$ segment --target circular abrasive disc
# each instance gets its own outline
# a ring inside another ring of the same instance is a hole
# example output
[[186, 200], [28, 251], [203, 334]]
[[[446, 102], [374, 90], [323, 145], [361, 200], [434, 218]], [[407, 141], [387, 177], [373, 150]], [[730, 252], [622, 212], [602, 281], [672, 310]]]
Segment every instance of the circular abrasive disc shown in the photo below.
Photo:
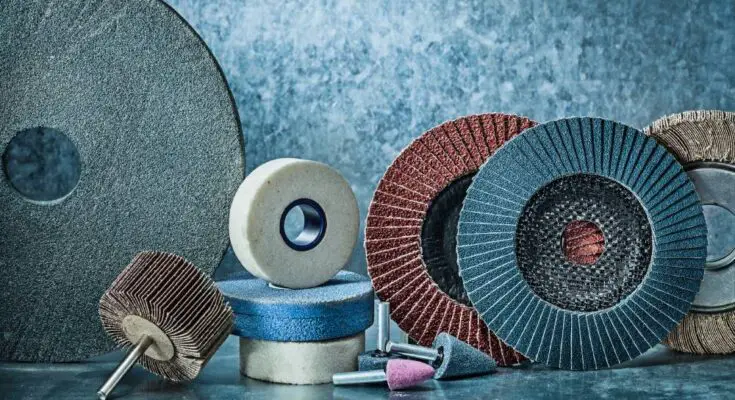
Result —
[[441, 332], [446, 332], [492, 356], [501, 365], [519, 364], [524, 358], [490, 334], [469, 300], [457, 271], [456, 256], [456, 241], [457, 221], [465, 194], [475, 172], [494, 152], [508, 140], [536, 123], [522, 117], [500, 114], [485, 114], [470, 116], [447, 122], [426, 132], [405, 148], [388, 169], [379, 183], [369, 209], [366, 226], [365, 243], [369, 273], [380, 300], [391, 302], [391, 318], [414, 340], [425, 346], [431, 346], [436, 335]]
[[[229, 229], [232, 248], [240, 263], [252, 275], [281, 287], [296, 289], [316, 287], [330, 280], [348, 261], [357, 240], [360, 221], [359, 210], [355, 196], [349, 184], [340, 173], [328, 165], [314, 161], [290, 158], [282, 158], [266, 162], [251, 172], [242, 183], [234, 197], [230, 210]], [[288, 234], [289, 215], [301, 215], [301, 223], [295, 222], [292, 236]]]
[[[615, 122], [590, 118], [571, 118], [548, 123], [529, 129], [504, 146], [480, 169], [468, 191], [460, 216], [457, 241], [459, 269], [469, 297], [490, 329], [507, 343], [526, 356], [551, 366], [568, 369], [594, 369], [607, 367], [633, 358], [655, 345], [670, 332], [688, 311], [702, 279], [706, 244], [705, 220], [694, 187], [678, 162], [661, 146], [637, 130]], [[579, 235], [598, 245], [581, 253], [567, 242], [576, 240], [581, 226], [584, 231]]]
[[210, 274], [219, 263], [228, 245], [227, 222], [229, 204], [243, 176], [242, 137], [234, 103], [221, 70], [205, 44], [185, 21], [163, 2], [150, 0], [122, 1], [3, 1], [0, 22], [0, 153], [2, 160], [0, 182], [0, 360], [41, 361], [76, 361], [111, 350], [114, 344], [105, 335], [97, 315], [97, 303], [108, 286], [137, 253], [146, 249], [178, 253]]
[[666, 344], [679, 351], [707, 354], [722, 354], [735, 352], [735, 113], [718, 111], [691, 111], [665, 117], [653, 123], [646, 131], [671, 151], [684, 166], [696, 189], [702, 203], [708, 231], [708, 245], [704, 276], [699, 293], [695, 298], [690, 312], [676, 329], [667, 337]]
[[298, 342], [327, 340], [354, 335], [363, 331], [373, 324], [374, 293], [369, 279], [356, 273], [341, 270], [331, 279], [321, 286], [295, 290], [277, 287], [261, 279], [255, 278], [247, 274], [239, 274], [216, 284], [232, 307], [235, 317], [233, 334], [243, 337], [271, 341]]

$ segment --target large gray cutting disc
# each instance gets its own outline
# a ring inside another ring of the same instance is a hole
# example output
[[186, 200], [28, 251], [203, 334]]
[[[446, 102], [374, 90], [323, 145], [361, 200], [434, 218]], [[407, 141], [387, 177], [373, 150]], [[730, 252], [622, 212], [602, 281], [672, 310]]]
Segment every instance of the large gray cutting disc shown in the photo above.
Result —
[[113, 344], [104, 334], [97, 312], [98, 299], [138, 251], [153, 250], [177, 253], [211, 274], [228, 248], [228, 206], [243, 176], [242, 135], [232, 96], [216, 60], [192, 28], [164, 2], [149, 0], [96, 0], [80, 1], [0, 0], [0, 154], [3, 160], [0, 187], [0, 359], [26, 361], [75, 361], [112, 350]]

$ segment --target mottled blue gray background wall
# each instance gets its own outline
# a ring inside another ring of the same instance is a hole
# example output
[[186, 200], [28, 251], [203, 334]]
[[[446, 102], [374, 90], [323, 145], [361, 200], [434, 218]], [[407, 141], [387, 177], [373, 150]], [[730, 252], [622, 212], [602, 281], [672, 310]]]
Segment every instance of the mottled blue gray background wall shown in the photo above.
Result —
[[[248, 171], [270, 159], [289, 156], [328, 162], [346, 176], [357, 195], [364, 218], [374, 187], [389, 163], [409, 141], [432, 126], [465, 114], [498, 111], [522, 114], [540, 122], [573, 115], [597, 116], [613, 119], [641, 128], [660, 116], [689, 109], [708, 108], [735, 110], [735, 2], [731, 1], [464, 1], [376, 1], [170, 0], [170, 4], [198, 30], [221, 64], [236, 98], [246, 137]], [[364, 252], [358, 247], [349, 269], [365, 272]]]

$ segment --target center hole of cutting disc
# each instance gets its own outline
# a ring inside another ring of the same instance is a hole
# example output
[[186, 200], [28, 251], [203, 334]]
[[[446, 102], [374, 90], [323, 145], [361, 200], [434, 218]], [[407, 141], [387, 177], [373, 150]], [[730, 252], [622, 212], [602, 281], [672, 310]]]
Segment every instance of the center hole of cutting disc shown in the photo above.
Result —
[[298, 251], [306, 251], [312, 249], [318, 245], [325, 236], [327, 225], [327, 220], [323, 208], [316, 202], [310, 199], [303, 198], [294, 201], [288, 205], [282, 214], [280, 224], [280, 231], [282, 238], [287, 245], [291, 248]]
[[596, 263], [604, 251], [605, 247], [605, 238], [603, 233], [599, 226], [593, 222], [585, 220], [575, 220], [568, 223], [563, 230], [561, 243], [564, 255], [569, 261], [575, 264], [586, 265], [592, 265]]
[[67, 135], [56, 129], [40, 126], [21, 130], [15, 135], [8, 144], [2, 156], [3, 169], [10, 184], [19, 194], [29, 201], [40, 204], [55, 204], [63, 200], [72, 192], [79, 182], [81, 174], [81, 165], [80, 156], [77, 148]]

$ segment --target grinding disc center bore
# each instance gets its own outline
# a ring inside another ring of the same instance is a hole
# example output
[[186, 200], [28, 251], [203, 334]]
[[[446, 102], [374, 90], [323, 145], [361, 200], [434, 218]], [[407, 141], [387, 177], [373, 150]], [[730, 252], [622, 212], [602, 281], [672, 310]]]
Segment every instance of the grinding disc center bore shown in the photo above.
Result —
[[285, 243], [291, 248], [297, 251], [307, 251], [313, 249], [321, 242], [325, 235], [327, 227], [327, 222], [326, 215], [322, 207], [316, 202], [310, 199], [302, 198], [294, 201], [287, 206], [281, 215], [280, 224], [280, 234]]
[[702, 207], [708, 229], [708, 241], [707, 262], [705, 266], [708, 270], [713, 270], [728, 267], [735, 263], [735, 239], [729, 231], [735, 224], [735, 214], [729, 209], [718, 204], [703, 204]]
[[688, 164], [685, 168], [689, 177], [693, 182], [701, 203], [707, 227], [707, 254], [704, 277], [701, 283], [699, 292], [695, 298], [691, 310], [703, 313], [716, 312], [724, 312], [735, 310], [735, 235], [732, 230], [735, 225], [735, 169], [732, 165], [716, 162], [696, 162]]
[[8, 144], [2, 156], [3, 169], [10, 184], [22, 197], [31, 202], [39, 204], [55, 204], [65, 199], [75, 188], [80, 180], [81, 172], [81, 165], [80, 156], [77, 148], [67, 135], [56, 129], [40, 126], [21, 130], [15, 135]]
[[[630, 190], [614, 180], [597, 175], [587, 174], [576, 174], [558, 178], [539, 189], [526, 204], [520, 216], [516, 231], [516, 248], [517, 264], [521, 273], [533, 292], [546, 301], [566, 310], [581, 311], [595, 311], [613, 307], [633, 292], [642, 282], [648, 271], [652, 254], [652, 230], [647, 216], [640, 202]], [[579, 247], [575, 241], [579, 239], [590, 246]], [[564, 240], [565, 233], [570, 236]]]
[[716, 270], [732, 266], [735, 262], [735, 236], [732, 232], [735, 225], [735, 169], [732, 165], [715, 162], [697, 162], [686, 165], [686, 172], [694, 184], [701, 202], [707, 226], [707, 261], [705, 266], [706, 270]]
[[421, 248], [424, 260], [428, 273], [441, 290], [453, 299], [467, 306], [472, 306], [458, 271], [456, 241], [459, 217], [463, 202], [468, 188], [471, 184], [474, 173], [459, 178], [453, 181], [434, 198], [430, 205], [422, 225], [421, 238]]
[[561, 246], [566, 258], [573, 263], [581, 265], [593, 265], [598, 261], [605, 249], [605, 239], [602, 231], [597, 224], [591, 221], [583, 220], [574, 220], [566, 225], [562, 234], [562, 239]]

